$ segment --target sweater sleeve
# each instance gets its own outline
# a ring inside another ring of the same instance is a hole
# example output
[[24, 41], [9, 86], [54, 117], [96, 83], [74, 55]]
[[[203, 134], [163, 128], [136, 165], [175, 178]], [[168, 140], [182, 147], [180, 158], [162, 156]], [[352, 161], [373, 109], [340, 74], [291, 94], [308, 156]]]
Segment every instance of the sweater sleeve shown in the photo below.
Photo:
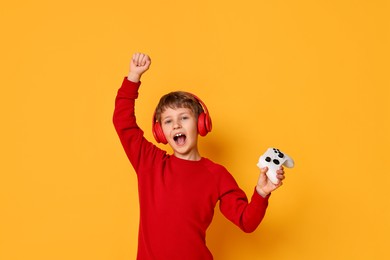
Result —
[[270, 195], [264, 198], [257, 193], [256, 188], [249, 203], [246, 195], [243, 190], [240, 189], [237, 184], [233, 177], [229, 174], [226, 178], [222, 187], [222, 193], [220, 197], [220, 209], [223, 215], [239, 227], [245, 232], [249, 233], [255, 231], [263, 219], [265, 215], [268, 204], [268, 200]]
[[[113, 122], [116, 130], [126, 154], [137, 173], [139, 172], [139, 168], [141, 165], [141, 161], [143, 167], [149, 167], [154, 164], [152, 158], [156, 158], [156, 156], [163, 156], [164, 152], [149, 142], [144, 137], [144, 132], [139, 127], [136, 122], [135, 109], [135, 101], [138, 97], [138, 90], [140, 86], [141, 82], [135, 83], [130, 81], [126, 78], [124, 78], [123, 82], [117, 93], [113, 118]], [[151, 165], [144, 165], [149, 164]]]

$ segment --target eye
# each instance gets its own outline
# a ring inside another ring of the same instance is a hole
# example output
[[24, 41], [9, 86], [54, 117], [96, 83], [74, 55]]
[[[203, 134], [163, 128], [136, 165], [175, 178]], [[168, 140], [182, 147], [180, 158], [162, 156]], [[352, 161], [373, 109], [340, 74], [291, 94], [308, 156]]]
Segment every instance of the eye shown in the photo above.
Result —
[[165, 125], [167, 125], [171, 123], [171, 122], [170, 118], [169, 120], [164, 120], [163, 123]]
[[180, 119], [183, 120], [185, 120], [189, 118], [188, 116], [184, 116]]

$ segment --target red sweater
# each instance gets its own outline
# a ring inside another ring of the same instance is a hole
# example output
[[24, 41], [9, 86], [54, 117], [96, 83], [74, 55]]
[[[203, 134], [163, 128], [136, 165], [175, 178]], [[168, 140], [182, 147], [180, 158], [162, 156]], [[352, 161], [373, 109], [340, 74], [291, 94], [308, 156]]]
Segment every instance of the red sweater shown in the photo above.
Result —
[[246, 232], [251, 232], [255, 230], [263, 218], [268, 204], [268, 198], [263, 198], [255, 190], [249, 204], [245, 193], [241, 190], [232, 176], [224, 167], [202, 157], [200, 161], [191, 161], [180, 159], [167, 153], [146, 140], [142, 130], [137, 126], [134, 109], [140, 83], [132, 83], [125, 78], [117, 95], [113, 120], [117, 132], [126, 153], [137, 174], [140, 208], [139, 238], [137, 259], [142, 260], [156, 259], [167, 260], [205, 260], [213, 258], [205, 243], [205, 233], [212, 220], [215, 206], [219, 200], [220, 209], [224, 216]]

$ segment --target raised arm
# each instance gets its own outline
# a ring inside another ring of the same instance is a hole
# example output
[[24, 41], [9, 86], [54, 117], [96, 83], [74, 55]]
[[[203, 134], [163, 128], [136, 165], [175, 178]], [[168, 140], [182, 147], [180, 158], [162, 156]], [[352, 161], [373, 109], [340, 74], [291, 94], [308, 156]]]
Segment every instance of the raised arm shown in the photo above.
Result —
[[145, 54], [137, 53], [133, 55], [130, 64], [130, 70], [127, 78], [124, 79], [122, 85], [119, 89], [116, 98], [115, 105], [115, 109], [113, 117], [113, 123], [126, 153], [133, 166], [137, 171], [140, 165], [142, 158], [148, 157], [155, 147], [144, 138], [144, 134], [137, 124], [135, 113], [135, 101], [138, 97], [138, 90], [141, 84], [140, 79], [143, 73], [148, 70], [151, 62], [149, 57]]

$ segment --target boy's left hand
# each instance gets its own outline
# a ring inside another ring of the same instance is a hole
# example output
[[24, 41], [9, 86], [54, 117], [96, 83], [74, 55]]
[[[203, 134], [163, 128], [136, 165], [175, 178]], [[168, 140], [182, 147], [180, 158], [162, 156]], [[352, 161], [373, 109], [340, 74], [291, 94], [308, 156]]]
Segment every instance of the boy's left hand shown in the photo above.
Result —
[[266, 174], [269, 168], [265, 167], [260, 170], [260, 174], [256, 188], [256, 191], [263, 197], [265, 197], [278, 188], [283, 185], [283, 182], [281, 182], [285, 179], [284, 172], [284, 168], [281, 166], [277, 172], [276, 171], [278, 180], [279, 178], [279, 183], [277, 184], [273, 184], [269, 179]]

